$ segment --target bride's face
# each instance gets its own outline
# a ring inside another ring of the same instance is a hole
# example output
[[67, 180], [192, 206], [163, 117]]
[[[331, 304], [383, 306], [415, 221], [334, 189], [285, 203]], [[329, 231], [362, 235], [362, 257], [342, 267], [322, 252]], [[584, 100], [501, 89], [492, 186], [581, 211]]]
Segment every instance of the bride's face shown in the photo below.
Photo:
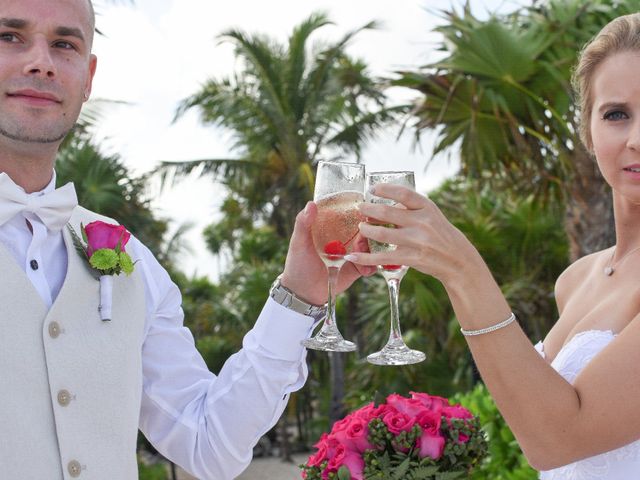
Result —
[[591, 98], [593, 107], [590, 122], [590, 126], [593, 148], [600, 169], [608, 184], [619, 194], [636, 204], [640, 203], [640, 52], [620, 52], [609, 57], [598, 66], [594, 73], [592, 84]]

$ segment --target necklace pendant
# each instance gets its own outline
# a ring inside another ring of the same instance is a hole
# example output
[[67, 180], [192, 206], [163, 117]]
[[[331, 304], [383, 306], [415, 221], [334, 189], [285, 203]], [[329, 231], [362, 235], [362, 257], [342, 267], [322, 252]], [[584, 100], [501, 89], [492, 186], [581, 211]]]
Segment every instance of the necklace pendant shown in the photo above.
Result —
[[608, 266], [604, 268], [604, 274], [607, 276], [611, 276], [614, 272], [614, 271], [613, 267], [609, 266]]

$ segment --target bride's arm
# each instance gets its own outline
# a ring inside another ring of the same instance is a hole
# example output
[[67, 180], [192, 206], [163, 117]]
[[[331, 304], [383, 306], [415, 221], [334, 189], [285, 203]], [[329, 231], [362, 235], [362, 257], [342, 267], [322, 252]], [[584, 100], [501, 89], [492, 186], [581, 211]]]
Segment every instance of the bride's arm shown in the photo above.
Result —
[[[640, 322], [634, 322], [577, 378], [574, 387], [562, 378], [536, 351], [516, 322], [494, 332], [467, 338], [470, 348], [483, 379], [532, 466], [543, 471], [621, 446], [640, 436], [640, 368], [640, 349], [632, 341], [640, 337]], [[432, 201], [399, 186], [385, 185], [376, 187], [376, 195], [387, 196], [405, 204], [407, 211], [367, 203], [362, 206], [363, 214], [385, 223], [395, 223], [398, 228], [392, 229], [366, 224], [361, 225], [363, 235], [379, 241], [399, 245], [395, 252], [352, 255], [353, 261], [364, 264], [405, 264], [439, 279], [445, 286], [461, 326], [468, 330], [485, 328], [506, 319], [510, 314], [510, 308], [484, 261], [463, 234], [449, 223]]]

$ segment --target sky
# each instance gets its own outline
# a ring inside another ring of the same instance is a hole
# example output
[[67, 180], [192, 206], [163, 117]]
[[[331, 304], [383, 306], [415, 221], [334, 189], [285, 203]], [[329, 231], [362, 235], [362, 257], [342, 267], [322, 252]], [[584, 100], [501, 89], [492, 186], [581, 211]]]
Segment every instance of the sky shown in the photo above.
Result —
[[[201, 124], [196, 111], [191, 111], [174, 121], [176, 109], [180, 101], [197, 91], [208, 78], [221, 78], [232, 73], [236, 67], [231, 46], [220, 42], [219, 35], [230, 28], [265, 34], [284, 43], [293, 27], [318, 10], [326, 12], [335, 25], [325, 27], [316, 32], [317, 39], [335, 39], [373, 20], [381, 22], [380, 29], [359, 32], [347, 50], [352, 56], [366, 60], [373, 75], [387, 76], [396, 70], [416, 68], [435, 60], [439, 36], [431, 31], [440, 20], [436, 11], [455, 7], [459, 9], [462, 1], [424, 0], [239, 0], [224, 2], [212, 0], [142, 0], [113, 2], [94, 0], [97, 14], [97, 28], [104, 34], [96, 36], [93, 49], [98, 58], [98, 69], [93, 84], [92, 99], [108, 99], [123, 102], [105, 107], [95, 134], [107, 154], [117, 153], [135, 175], [147, 172], [164, 160], [185, 160], [205, 158], [232, 158], [237, 155], [231, 150], [231, 132]], [[173, 230], [181, 223], [191, 222], [195, 226], [186, 237], [194, 253], [180, 257], [180, 269], [189, 275], [206, 275], [216, 280], [221, 268], [220, 260], [207, 252], [201, 230], [219, 217], [217, 209], [225, 193], [208, 178], [186, 180], [168, 190], [152, 189], [153, 207], [158, 216], [170, 219]], [[366, 146], [363, 153], [363, 160], [369, 170], [415, 170], [418, 190], [426, 192], [457, 171], [455, 154], [436, 159], [424, 170], [430, 158], [431, 143], [427, 138], [417, 149], [410, 132], [397, 140], [398, 128], [388, 128]], [[506, 0], [471, 0], [472, 11], [477, 15], [513, 7], [516, 3]], [[416, 95], [405, 89], [394, 89], [389, 92], [393, 100], [399, 102], [412, 99]]]

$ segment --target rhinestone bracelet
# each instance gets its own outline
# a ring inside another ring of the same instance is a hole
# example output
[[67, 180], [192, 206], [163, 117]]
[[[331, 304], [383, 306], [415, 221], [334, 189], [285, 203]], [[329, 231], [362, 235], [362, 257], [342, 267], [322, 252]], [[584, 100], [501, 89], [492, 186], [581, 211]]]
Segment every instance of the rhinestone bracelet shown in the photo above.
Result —
[[484, 328], [476, 330], [467, 330], [460, 328], [461, 333], [465, 336], [475, 336], [492, 332], [507, 326], [516, 320], [515, 314], [511, 311], [511, 315], [505, 320], [497, 324]]

